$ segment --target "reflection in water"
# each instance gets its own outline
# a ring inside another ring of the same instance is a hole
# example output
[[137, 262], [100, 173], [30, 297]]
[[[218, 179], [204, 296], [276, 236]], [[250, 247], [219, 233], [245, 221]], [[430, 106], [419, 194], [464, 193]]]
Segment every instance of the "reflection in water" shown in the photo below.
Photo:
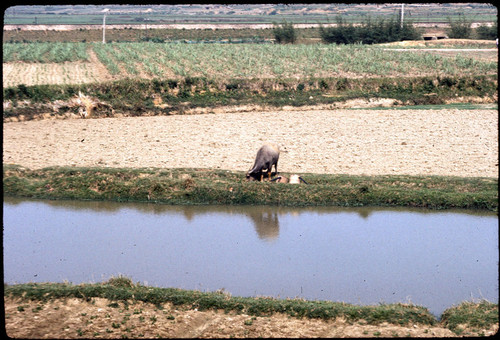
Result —
[[[260, 206], [222, 205], [168, 205], [153, 203], [142, 203], [99, 201], [76, 201], [54, 200], [32, 200], [49, 206], [55, 209], [112, 213], [125, 209], [132, 209], [142, 213], [160, 215], [170, 214], [174, 213], [183, 215], [187, 221], [192, 221], [195, 217], [214, 213], [233, 216], [238, 215], [249, 216], [260, 239], [267, 240], [278, 239], [280, 228], [279, 215], [288, 215], [300, 218], [301, 214], [313, 212], [317, 214], [329, 214], [345, 212], [355, 213], [364, 220], [368, 219], [373, 212], [393, 211], [398, 212], [414, 212], [420, 215], [436, 214], [440, 212], [418, 208], [354, 207], [300, 207]], [[464, 210], [456, 209], [447, 211], [473, 216], [495, 216], [495, 213], [478, 210]], [[4, 202], [14, 206], [28, 201], [21, 198], [5, 197]]]
[[[152, 213], [156, 215], [162, 215], [172, 213], [178, 213], [183, 215], [187, 221], [192, 221], [196, 216], [205, 215], [208, 213], [215, 213], [233, 215], [246, 215], [252, 220], [255, 229], [260, 239], [266, 239], [270, 240], [275, 239], [279, 236], [279, 214], [288, 213], [292, 213], [298, 216], [300, 209], [293, 212], [293, 208], [280, 208], [265, 206], [232, 206], [228, 205], [220, 206], [206, 206], [208, 205], [196, 206], [166, 205], [151, 203], [134, 203], [122, 202], [122, 203], [103, 201], [72, 201], [50, 200], [40, 200], [39, 202], [50, 206], [56, 209], [69, 209], [77, 211], [111, 212], [117, 212], [126, 208], [133, 209], [143, 213]], [[19, 198], [10, 198], [8, 197], [3, 200], [12, 205], [17, 205], [26, 201]]]
[[279, 223], [278, 212], [272, 208], [263, 207], [259, 211], [255, 210], [248, 213], [254, 224], [255, 229], [260, 239], [266, 239], [270, 240], [275, 239], [279, 236]]
[[438, 315], [446, 308], [475, 296], [498, 302], [498, 219], [496, 214], [473, 211], [452, 211], [438, 212], [419, 209], [344, 208], [322, 207], [295, 208], [263, 206], [178, 206], [105, 202], [23, 200], [4, 198], [4, 278], [7, 283], [37, 281], [60, 282], [66, 280], [74, 283], [103, 281], [114, 275], [123, 274], [137, 281], [159, 286], [214, 291], [223, 287], [234, 296], [253, 296], [258, 295], [341, 301], [351, 303], [370, 304], [412, 301], [425, 306]]

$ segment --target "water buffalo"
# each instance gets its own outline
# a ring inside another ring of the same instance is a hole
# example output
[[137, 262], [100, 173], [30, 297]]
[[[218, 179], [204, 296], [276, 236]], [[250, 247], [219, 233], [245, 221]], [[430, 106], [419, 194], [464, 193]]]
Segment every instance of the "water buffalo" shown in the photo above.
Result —
[[269, 180], [271, 179], [272, 173], [272, 167], [274, 164], [275, 170], [275, 174], [277, 174], [277, 165], [279, 157], [280, 151], [279, 146], [273, 143], [266, 143], [258, 150], [254, 164], [252, 168], [247, 172], [246, 176], [247, 180], [263, 180], [264, 172], [267, 172]]

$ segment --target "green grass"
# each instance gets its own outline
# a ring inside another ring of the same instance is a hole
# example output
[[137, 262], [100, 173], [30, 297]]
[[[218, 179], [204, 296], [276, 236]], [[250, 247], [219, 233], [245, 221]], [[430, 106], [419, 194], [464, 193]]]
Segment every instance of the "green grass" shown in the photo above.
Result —
[[498, 211], [498, 180], [491, 178], [470, 178], [431, 176], [361, 176], [318, 174], [301, 174], [310, 185], [293, 185], [269, 182], [246, 182], [244, 172], [206, 169], [135, 169], [54, 167], [37, 170], [32, 170], [13, 165], [4, 164], [3, 175], [3, 185], [4, 195], [11, 196], [50, 199], [100, 200], [120, 201], [151, 202], [170, 204], [240, 204], [263, 205], [304, 206], [392, 206], [423, 207], [433, 209], [463, 208]]
[[[440, 324], [435, 317], [425, 307], [409, 304], [381, 304], [374, 306], [363, 306], [331, 301], [310, 301], [302, 299], [278, 299], [266, 297], [235, 297], [221, 291], [213, 292], [205, 292], [167, 288], [151, 287], [133, 283], [130, 278], [119, 276], [102, 283], [74, 285], [70, 283], [33, 283], [10, 285], [4, 285], [4, 296], [35, 301], [47, 301], [56, 299], [75, 298], [81, 298], [91, 302], [93, 298], [105, 298], [111, 301], [109, 305], [118, 308], [121, 302], [127, 309], [129, 304], [139, 301], [154, 304], [159, 308], [163, 308], [162, 304], [169, 303], [189, 309], [206, 310], [223, 310], [227, 312], [233, 311], [254, 316], [269, 316], [276, 313], [282, 313], [293, 317], [332, 320], [341, 317], [350, 322], [362, 322], [366, 324], [377, 325], [385, 322], [403, 326], [418, 324], [423, 325], [435, 326]], [[482, 301], [478, 303], [465, 302], [457, 307], [451, 307], [443, 313], [441, 324], [458, 334], [462, 333], [465, 326], [474, 330], [487, 329], [498, 323], [498, 304]]]
[[460, 336], [466, 328], [477, 330], [487, 328], [499, 322], [499, 314], [498, 305], [487, 301], [482, 301], [478, 302], [464, 302], [457, 306], [445, 310], [442, 316], [441, 321], [445, 326]]
[[362, 320], [369, 324], [378, 324], [385, 322], [402, 325], [418, 323], [429, 325], [434, 325], [437, 321], [426, 308], [414, 305], [402, 304], [382, 304], [375, 306], [362, 306], [326, 301], [309, 301], [301, 299], [291, 299], [283, 300], [266, 297], [258, 298], [234, 297], [222, 292], [205, 292], [184, 290], [172, 288], [164, 288], [150, 287], [132, 283], [131, 279], [121, 278], [118, 283], [115, 279], [99, 284], [82, 284], [78, 285], [51, 283], [34, 283], [11, 285], [5, 285], [4, 295], [32, 300], [40, 300], [44, 301], [65, 298], [83, 298], [89, 300], [97, 297], [106, 298], [112, 301], [121, 301], [127, 305], [131, 301], [141, 301], [156, 305], [161, 308], [162, 304], [169, 302], [177, 306], [186, 306], [191, 309], [234, 311], [257, 316], [265, 316], [277, 313], [283, 313], [293, 317], [300, 317], [315, 318], [327, 320], [343, 317], [350, 322]]
[[[399, 110], [448, 110], [452, 109], [461, 110], [498, 110], [498, 103], [486, 104], [462, 103], [452, 103], [454, 104], [432, 105], [419, 105], [407, 106], [395, 107], [392, 109]], [[370, 110], [388, 109], [386, 107], [375, 107]]]
[[71, 61], [88, 61], [87, 45], [83, 43], [63, 43], [59, 42], [55, 43], [47, 42], [42, 43], [17, 43], [13, 44], [9, 43], [3, 44], [3, 62], [13, 62], [20, 61], [27, 62], [50, 63], [61, 63]]

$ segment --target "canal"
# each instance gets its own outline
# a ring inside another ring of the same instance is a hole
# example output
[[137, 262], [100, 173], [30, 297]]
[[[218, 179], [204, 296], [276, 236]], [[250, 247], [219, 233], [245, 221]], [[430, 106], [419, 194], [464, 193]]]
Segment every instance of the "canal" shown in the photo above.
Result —
[[145, 285], [208, 291], [223, 289], [235, 296], [270, 296], [282, 298], [302, 298], [310, 300], [327, 300], [366, 305], [401, 302], [422, 305], [438, 316], [447, 308], [462, 302], [484, 298], [492, 302], [498, 303], [498, 217], [496, 213], [458, 210], [434, 211], [419, 209], [353, 208], [320, 207], [296, 208], [261, 206], [175, 206], [141, 203], [29, 200], [4, 198], [4, 282], [10, 284], [32, 282], [52, 282], [91, 283], [104, 281], [113, 276], [123, 275]]

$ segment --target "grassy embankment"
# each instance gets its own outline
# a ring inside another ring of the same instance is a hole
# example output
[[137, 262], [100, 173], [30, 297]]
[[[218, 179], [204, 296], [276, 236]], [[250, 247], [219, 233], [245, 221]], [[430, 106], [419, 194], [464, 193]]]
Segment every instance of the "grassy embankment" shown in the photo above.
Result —
[[4, 164], [3, 175], [3, 194], [9, 196], [51, 199], [103, 200], [119, 201], [154, 202], [169, 204], [242, 204], [265, 205], [308, 206], [396, 206], [421, 207], [436, 209], [461, 208], [498, 211], [498, 180], [491, 178], [463, 178], [455, 177], [388, 175], [382, 176], [361, 176], [318, 174], [301, 174], [307, 179], [308, 185], [293, 185], [270, 182], [246, 182], [244, 172], [209, 169], [131, 169], [56, 167], [37, 170], [32, 170], [17, 166]]
[[119, 306], [118, 302], [122, 303], [126, 309], [138, 301], [154, 304], [160, 309], [164, 303], [171, 303], [176, 306], [182, 306], [188, 309], [233, 311], [250, 315], [261, 316], [271, 315], [275, 313], [283, 313], [293, 317], [303, 317], [329, 320], [341, 317], [350, 322], [360, 322], [377, 325], [385, 322], [398, 325], [410, 325], [414, 324], [429, 325], [442, 325], [459, 335], [465, 328], [478, 330], [487, 329], [498, 323], [498, 305], [485, 301], [476, 303], [466, 302], [446, 310], [443, 314], [440, 322], [424, 307], [408, 304], [382, 304], [375, 306], [363, 306], [325, 301], [310, 301], [299, 299], [291, 299], [283, 300], [265, 297], [258, 298], [233, 297], [228, 294], [217, 292], [205, 292], [166, 288], [150, 287], [139, 284], [134, 284], [128, 277], [115, 277], [104, 283], [75, 285], [66, 283], [62, 284], [54, 283], [5, 285], [4, 296], [32, 300], [45, 301], [54, 299], [79, 298], [90, 301], [94, 298], [105, 298], [110, 300], [110, 306]]
[[[352, 99], [391, 98], [405, 105], [429, 105], [444, 104], [447, 100], [459, 97], [488, 97], [497, 88], [497, 79], [493, 76], [467, 76], [463, 77], [432, 77], [397, 79], [364, 79], [330, 78], [311, 79], [305, 84], [292, 79], [280, 80], [261, 80], [257, 81], [234, 79], [224, 83], [218, 83], [202, 78], [188, 78], [181, 80], [136, 80], [132, 82], [125, 80], [105, 83], [82, 85], [42, 85], [28, 86], [20, 85], [4, 89], [4, 99], [13, 101], [14, 105], [4, 110], [3, 118], [8, 118], [22, 115], [27, 119], [34, 118], [41, 113], [46, 112], [62, 116], [67, 112], [77, 113], [79, 108], [66, 105], [52, 107], [51, 101], [60, 100], [69, 100], [81, 91], [87, 95], [106, 103], [114, 110], [97, 110], [93, 113], [94, 117], [108, 117], [118, 113], [130, 116], [180, 114], [197, 107], [211, 108], [232, 105], [258, 105], [271, 107], [315, 105], [325, 105], [339, 103]], [[154, 105], [154, 93], [162, 93], [162, 100], [167, 106]], [[31, 101], [30, 105], [15, 105], [24, 100]]]

